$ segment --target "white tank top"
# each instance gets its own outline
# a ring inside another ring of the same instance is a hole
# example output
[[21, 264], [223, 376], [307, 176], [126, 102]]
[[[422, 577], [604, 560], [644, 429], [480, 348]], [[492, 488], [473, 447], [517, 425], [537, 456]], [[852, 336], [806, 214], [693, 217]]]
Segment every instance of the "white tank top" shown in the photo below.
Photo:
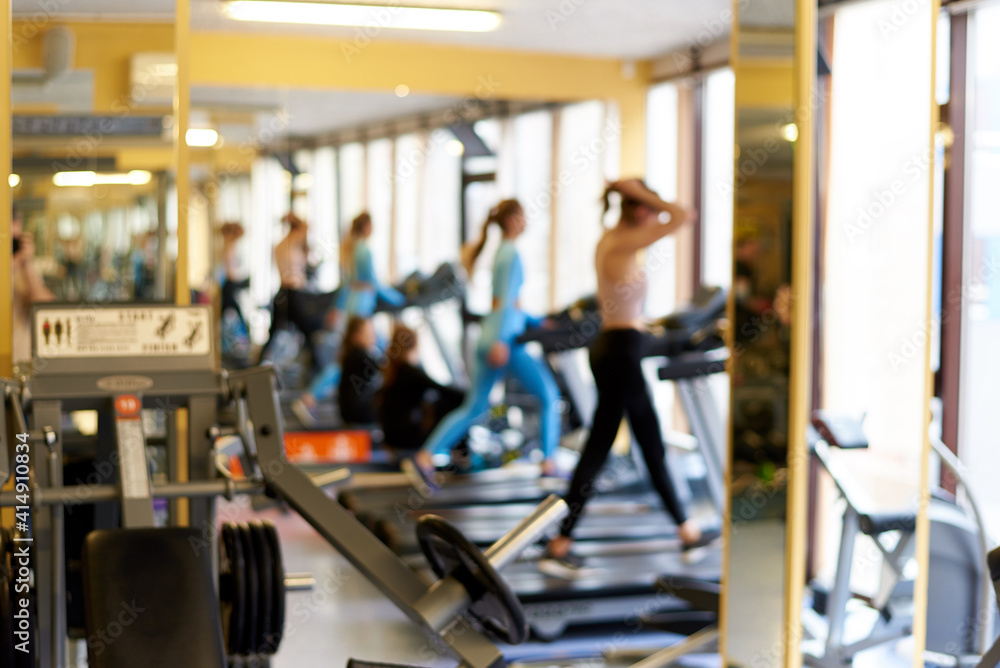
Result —
[[640, 261], [638, 251], [619, 248], [613, 230], [608, 230], [598, 243], [595, 256], [595, 264], [598, 281], [597, 295], [601, 309], [603, 329], [632, 329], [645, 330], [645, 323], [643, 317], [644, 305], [648, 290], [648, 275]]

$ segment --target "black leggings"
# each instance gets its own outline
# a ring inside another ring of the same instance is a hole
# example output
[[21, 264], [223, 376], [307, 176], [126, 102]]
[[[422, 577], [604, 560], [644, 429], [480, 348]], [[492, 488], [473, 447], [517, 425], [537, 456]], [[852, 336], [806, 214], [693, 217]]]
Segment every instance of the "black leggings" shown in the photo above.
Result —
[[304, 291], [286, 288], [281, 288], [276, 294], [273, 300], [273, 310], [269, 338], [261, 350], [260, 359], [263, 360], [269, 351], [277, 332], [292, 323], [304, 336], [304, 345], [310, 355], [312, 368], [315, 372], [320, 367], [315, 353], [313, 337], [315, 333], [321, 329], [323, 324], [323, 311], [316, 302], [317, 297], [325, 297], [321, 295], [313, 295]]
[[561, 535], [569, 537], [585, 506], [595, 491], [593, 482], [603, 466], [611, 449], [623, 417], [627, 414], [633, 432], [640, 447], [654, 487], [662, 499], [665, 507], [678, 526], [688, 519], [666, 468], [665, 451], [657, 416], [641, 368], [641, 363], [647, 335], [635, 329], [603, 330], [590, 349], [590, 363], [596, 383], [598, 400], [589, 437], [581, 456], [565, 498], [570, 511], [561, 526]]

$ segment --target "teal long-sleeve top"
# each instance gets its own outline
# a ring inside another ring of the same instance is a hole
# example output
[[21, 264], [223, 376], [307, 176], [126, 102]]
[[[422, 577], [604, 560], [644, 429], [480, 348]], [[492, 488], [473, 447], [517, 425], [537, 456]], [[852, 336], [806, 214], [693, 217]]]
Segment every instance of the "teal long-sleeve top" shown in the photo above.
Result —
[[[372, 251], [367, 241], [362, 239], [355, 242], [349, 271], [343, 273], [343, 288], [338, 296], [337, 307], [343, 310], [353, 303], [358, 314], [368, 317], [374, 310], [376, 299], [380, 298], [396, 306], [402, 306], [406, 301], [404, 296], [392, 287], [380, 283], [376, 275]], [[366, 284], [372, 288], [358, 290], [356, 283]]]
[[478, 349], [483, 354], [496, 342], [500, 341], [509, 346], [529, 326], [539, 326], [541, 319], [528, 315], [518, 307], [519, 293], [524, 281], [524, 273], [523, 266], [515, 245], [512, 241], [506, 240], [501, 243], [494, 260], [493, 277], [493, 296], [496, 307], [483, 321]]

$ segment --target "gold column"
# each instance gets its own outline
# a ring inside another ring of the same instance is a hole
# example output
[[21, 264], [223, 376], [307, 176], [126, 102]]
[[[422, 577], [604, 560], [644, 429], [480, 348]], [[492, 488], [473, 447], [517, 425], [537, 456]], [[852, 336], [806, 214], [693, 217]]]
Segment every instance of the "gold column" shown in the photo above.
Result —
[[[915, 539], [915, 550], [918, 563], [918, 572], [914, 592], [914, 614], [913, 627], [914, 647], [913, 668], [922, 668], [924, 664], [923, 653], [926, 647], [929, 564], [930, 525], [929, 520], [931, 447], [929, 437], [929, 429], [931, 417], [930, 402], [933, 395], [934, 381], [931, 363], [931, 345], [925, 345], [925, 370], [924, 429], [919, 494], [919, 501]], [[927, 238], [927, 252], [926, 317], [924, 323], [925, 341], [932, 341], [932, 329], [935, 319], [930, 317], [933, 312], [933, 289], [935, 190], [936, 159], [935, 132], [939, 119], [939, 109], [936, 99], [936, 77], [937, 29], [940, 12], [940, 0], [931, 0], [930, 92], [929, 101], [931, 107], [929, 135], [929, 165], [927, 170], [929, 201], [926, 230]]]
[[806, 437], [811, 411], [813, 238], [814, 192], [813, 100], [816, 66], [816, 0], [796, 0], [794, 82], [795, 121], [798, 131], [793, 165], [792, 318], [790, 350], [787, 519], [785, 573], [785, 625], [786, 667], [799, 668], [802, 664], [802, 654], [797, 649], [802, 640], [801, 615], [804, 591], [808, 526], [808, 490], [809, 454]]
[[[190, 305], [189, 267], [190, 150], [186, 143], [186, 133], [189, 123], [190, 97], [190, 0], [175, 0], [175, 31], [174, 40], [177, 69], [173, 106], [175, 180], [177, 201], [177, 244], [178, 250], [175, 271], [175, 304], [180, 305]], [[183, 483], [189, 479], [189, 464], [188, 415], [186, 409], [182, 408], [175, 411], [178, 481]], [[187, 499], [179, 499], [177, 505], [177, 523], [183, 527], [189, 524], [189, 503]]]
[[189, 232], [190, 180], [190, 150], [186, 143], [186, 133], [189, 123], [190, 99], [190, 0], [175, 0], [175, 55], [177, 63], [177, 72], [173, 103], [175, 181], [177, 198], [177, 236], [178, 252], [175, 271], [175, 303], [179, 305], [190, 305], [189, 272]]
[[[13, 326], [11, 227], [12, 188], [0, 186], [0, 215], [9, 222], [0, 225], [0, 240], [4, 246], [0, 254], [0, 315], [0, 376], [10, 376], [12, 372], [12, 336]], [[0, 12], [2, 16], [5, 38], [3, 47], [0, 51], [0, 125], [0, 177], [9, 176], [11, 169], [11, 146], [12, 142], [11, 121], [11, 77], [12, 43], [11, 0], [0, 0]]]

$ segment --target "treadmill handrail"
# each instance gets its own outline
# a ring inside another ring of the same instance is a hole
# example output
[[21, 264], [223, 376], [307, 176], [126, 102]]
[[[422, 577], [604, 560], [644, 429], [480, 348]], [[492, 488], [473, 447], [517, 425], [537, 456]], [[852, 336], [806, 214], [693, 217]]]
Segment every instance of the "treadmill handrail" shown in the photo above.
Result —
[[[931, 446], [947, 469], [950, 470], [965, 491], [965, 497], [973, 516], [978, 531], [981, 552], [985, 565], [989, 550], [985, 525], [977, 502], [965, 475], [966, 467], [952, 451], [935, 434], [929, 433], [929, 439]], [[993, 633], [993, 618], [991, 614], [994, 603], [994, 590], [989, 568], [984, 568], [982, 600], [980, 610], [980, 616], [983, 626], [980, 636], [980, 653], [984, 655], [991, 649]]]

